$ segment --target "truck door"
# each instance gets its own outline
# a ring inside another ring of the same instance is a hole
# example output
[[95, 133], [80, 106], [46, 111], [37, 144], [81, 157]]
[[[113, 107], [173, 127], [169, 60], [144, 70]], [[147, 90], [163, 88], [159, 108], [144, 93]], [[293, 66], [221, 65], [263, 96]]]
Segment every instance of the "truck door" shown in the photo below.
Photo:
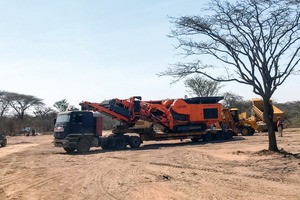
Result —
[[83, 119], [83, 113], [78, 112], [74, 112], [73, 114], [72, 112], [72, 116], [70, 122], [70, 133], [73, 134], [83, 133], [84, 132]]
[[94, 125], [93, 117], [92, 113], [88, 112], [74, 112], [71, 119], [70, 123], [71, 123], [70, 133], [75, 134], [83, 134], [92, 133], [94, 132], [94, 128], [93, 123]]
[[85, 112], [84, 114], [83, 112], [82, 125], [85, 132], [86, 133], [94, 133], [95, 131], [95, 123], [93, 115], [91, 112]]

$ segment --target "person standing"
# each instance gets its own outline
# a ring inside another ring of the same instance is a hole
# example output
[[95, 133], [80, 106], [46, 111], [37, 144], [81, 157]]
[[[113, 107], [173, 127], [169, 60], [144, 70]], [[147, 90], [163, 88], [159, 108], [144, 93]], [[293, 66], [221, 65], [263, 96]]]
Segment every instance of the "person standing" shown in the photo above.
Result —
[[279, 133], [279, 137], [282, 137], [283, 135], [283, 124], [280, 118], [281, 117], [277, 117], [277, 128]]

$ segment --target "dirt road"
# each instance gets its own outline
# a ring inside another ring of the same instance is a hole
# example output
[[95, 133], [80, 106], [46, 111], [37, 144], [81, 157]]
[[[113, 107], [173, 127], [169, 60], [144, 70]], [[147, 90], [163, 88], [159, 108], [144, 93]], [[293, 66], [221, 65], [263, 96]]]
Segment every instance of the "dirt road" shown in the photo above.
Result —
[[[67, 155], [62, 148], [52, 147], [52, 135], [8, 137], [8, 146], [0, 149], [0, 200], [20, 199], [37, 200], [93, 199], [97, 200], [102, 199], [154, 200], [211, 199], [300, 199], [300, 159], [291, 155], [271, 154], [267, 151], [260, 151], [268, 147], [268, 141], [265, 133], [260, 133], [250, 137], [236, 136], [234, 140], [211, 143], [192, 143], [188, 141], [146, 142], [137, 150], [130, 149], [119, 151], [104, 151], [100, 149], [92, 149], [91, 153], [86, 155]], [[283, 138], [278, 138], [278, 146], [292, 153], [300, 154], [300, 129], [286, 129]]]

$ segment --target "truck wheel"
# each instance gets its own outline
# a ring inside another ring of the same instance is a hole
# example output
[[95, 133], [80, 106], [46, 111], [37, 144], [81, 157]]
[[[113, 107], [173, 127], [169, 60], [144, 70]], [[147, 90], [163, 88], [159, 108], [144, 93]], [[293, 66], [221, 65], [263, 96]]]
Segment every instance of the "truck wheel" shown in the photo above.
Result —
[[6, 139], [2, 142], [1, 147], [5, 147], [7, 144], [7, 140]]
[[77, 146], [77, 152], [80, 153], [85, 153], [89, 152], [90, 148], [90, 143], [88, 139], [82, 138], [78, 141]]
[[127, 144], [127, 142], [126, 137], [122, 136], [118, 136], [114, 138], [115, 142], [115, 149], [120, 149], [118, 150], [122, 149], [125, 149]]
[[203, 137], [204, 142], [205, 141], [209, 141], [213, 140], [213, 134], [209, 132], [207, 132]]
[[66, 152], [67, 153], [74, 153], [75, 149], [74, 148], [64, 147], [64, 149]]
[[232, 139], [233, 137], [233, 132], [229, 130], [226, 132], [226, 139]]
[[250, 129], [247, 127], [243, 127], [242, 126], [241, 131], [242, 136], [246, 136], [250, 135]]
[[132, 136], [130, 137], [128, 142], [131, 148], [136, 148], [140, 147], [140, 146], [142, 142], [140, 138], [141, 137], [136, 136]]

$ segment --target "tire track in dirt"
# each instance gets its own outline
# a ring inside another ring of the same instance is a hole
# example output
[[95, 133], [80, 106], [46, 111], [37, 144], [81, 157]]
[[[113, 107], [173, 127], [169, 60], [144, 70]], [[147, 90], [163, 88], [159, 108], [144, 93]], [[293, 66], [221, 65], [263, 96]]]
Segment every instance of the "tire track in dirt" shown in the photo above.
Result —
[[[39, 156], [38, 152], [42, 152], [44, 148], [39, 148], [39, 146], [43, 145], [47, 142], [44, 141], [39, 144], [38, 143], [30, 144], [14, 144], [9, 147], [14, 149], [7, 152], [1, 153], [3, 160], [1, 164], [0, 175], [1, 173], [0, 184], [0, 188], [2, 188], [3, 194], [1, 199], [29, 199], [25, 196], [29, 193], [33, 195], [33, 196], [39, 194], [39, 190], [44, 187], [45, 188], [59, 178], [60, 174], [56, 174], [53, 176], [48, 176], [46, 167], [42, 165], [39, 161], [43, 160], [45, 155]], [[57, 199], [59, 197], [54, 194], [52, 196]]]
[[[108, 174], [112, 174], [112, 170], [113, 171], [117, 172], [115, 168], [110, 168], [106, 167], [108, 168], [101, 169], [100, 173], [95, 175], [94, 174], [93, 181], [94, 182], [96, 187], [95, 189], [100, 192], [100, 194], [98, 193], [97, 195], [103, 194], [101, 196], [103, 195], [103, 199], [112, 200], [116, 200], [120, 199], [117, 194], [118, 194], [118, 190], [113, 193], [109, 191], [109, 185], [111, 184], [115, 184], [114, 180], [113, 182], [113, 177], [107, 177]], [[115, 186], [114, 188], [116, 188]]]
[[13, 145], [5, 147], [6, 148], [1, 149], [0, 156], [1, 160], [4, 157], [6, 157], [12, 154], [21, 152], [26, 150], [31, 147], [37, 146], [39, 144], [15, 144], [17, 145]]
[[130, 199], [134, 197], [136, 199], [150, 199], [151, 197], [155, 197], [155, 199], [160, 200], [170, 199], [174, 199], [175, 193], [177, 199], [185, 199], [179, 197], [183, 195], [177, 192], [172, 189], [170, 189], [168, 184], [164, 179], [163, 181], [163, 177], [168, 177], [170, 176], [165, 176], [163, 172], [152, 171], [154, 170], [150, 167], [149, 169], [149, 164], [144, 164], [146, 163], [138, 162], [140, 163], [135, 163], [130, 165], [131, 176], [129, 177], [134, 177], [134, 183], [135, 183], [133, 188], [131, 188], [131, 192], [128, 195], [128, 199]]
[[[24, 167], [24, 163], [22, 159], [24, 156], [22, 152], [11, 158], [12, 159], [10, 163], [2, 172], [3, 175], [0, 180], [0, 186], [3, 190], [7, 199], [18, 199], [22, 197], [22, 196], [30, 191], [34, 191], [34, 193], [43, 187], [52, 184], [56, 180], [60, 178], [61, 174], [56, 174], [52, 176], [48, 175], [44, 167], [38, 168], [35, 165], [34, 168]], [[52, 197], [54, 198], [58, 197], [55, 193]]]
[[[31, 182], [27, 183], [21, 187], [14, 189], [14, 191], [6, 194], [8, 198], [12, 198], [13, 199], [16, 197], [22, 196], [20, 195], [29, 191], [36, 190], [37, 190], [46, 185], [49, 185], [50, 182], [51, 184], [60, 177], [60, 175], [56, 175], [52, 177], [47, 176], [47, 178], [38, 178], [38, 179], [35, 177], [34, 181], [29, 181]], [[53, 199], [56, 199], [60, 196], [55, 196], [55, 194], [52, 194], [54, 195], [50, 197]], [[23, 177], [23, 181], [25, 182], [29, 180], [28, 179], [24, 179]], [[16, 181], [15, 182], [16, 184]]]
[[[87, 159], [88, 166], [84, 165], [84, 170], [78, 171], [78, 176], [75, 182], [72, 183], [72, 188], [80, 188], [80, 193], [82, 193], [82, 196], [91, 199], [95, 199], [119, 200], [124, 199], [122, 195], [122, 191], [120, 188], [115, 186], [119, 184], [117, 177], [121, 176], [121, 172], [118, 167], [115, 163], [117, 159], [121, 164], [123, 168], [123, 164], [128, 162], [126, 158], [119, 156], [115, 156], [113, 152], [107, 152], [107, 155], [101, 156], [100, 155], [100, 159], [97, 155], [91, 155], [91, 157], [96, 157], [98, 158], [91, 161], [88, 154], [81, 158], [81, 162], [84, 163]], [[86, 176], [83, 174], [90, 171], [94, 171], [94, 173], [90, 173]], [[102, 164], [100, 160], [105, 159], [105, 165]], [[95, 165], [98, 169], [96, 174], [94, 169]]]

